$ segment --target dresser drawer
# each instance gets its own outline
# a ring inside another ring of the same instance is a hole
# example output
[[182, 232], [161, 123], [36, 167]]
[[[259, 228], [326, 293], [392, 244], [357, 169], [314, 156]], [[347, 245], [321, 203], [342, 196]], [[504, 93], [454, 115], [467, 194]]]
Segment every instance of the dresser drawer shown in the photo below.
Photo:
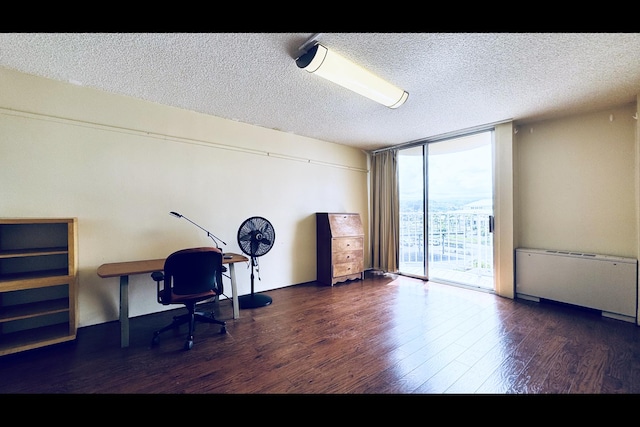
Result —
[[347, 263], [333, 264], [333, 272], [332, 276], [335, 277], [346, 276], [356, 274], [360, 274], [363, 270], [363, 263], [362, 259], [354, 262]]
[[363, 247], [363, 237], [349, 237], [345, 238], [332, 238], [332, 253], [347, 251], [357, 250], [362, 251]]
[[358, 261], [363, 261], [363, 255], [362, 250], [347, 250], [349, 251], [332, 252], [332, 264], [351, 263]]

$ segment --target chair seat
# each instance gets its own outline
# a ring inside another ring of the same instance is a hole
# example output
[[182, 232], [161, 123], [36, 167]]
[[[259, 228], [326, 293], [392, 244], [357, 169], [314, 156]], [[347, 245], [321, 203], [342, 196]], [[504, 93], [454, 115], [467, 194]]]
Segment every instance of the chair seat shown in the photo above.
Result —
[[[191, 294], [185, 295], [175, 294], [172, 290], [174, 289], [165, 289], [160, 292], [160, 299], [163, 304], [167, 304], [183, 303], [187, 301], [199, 300], [203, 300], [214, 297], [218, 294], [212, 290], [207, 291], [197, 294]], [[169, 298], [166, 296], [169, 295]]]

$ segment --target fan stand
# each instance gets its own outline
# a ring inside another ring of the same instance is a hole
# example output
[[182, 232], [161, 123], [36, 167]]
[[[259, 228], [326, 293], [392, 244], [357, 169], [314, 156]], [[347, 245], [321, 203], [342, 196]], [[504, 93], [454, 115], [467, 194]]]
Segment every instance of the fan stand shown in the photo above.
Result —
[[247, 295], [243, 295], [238, 297], [238, 301], [240, 309], [264, 307], [272, 303], [272, 298], [268, 296], [254, 293], [254, 275], [255, 257], [252, 256], [251, 259], [251, 293]]

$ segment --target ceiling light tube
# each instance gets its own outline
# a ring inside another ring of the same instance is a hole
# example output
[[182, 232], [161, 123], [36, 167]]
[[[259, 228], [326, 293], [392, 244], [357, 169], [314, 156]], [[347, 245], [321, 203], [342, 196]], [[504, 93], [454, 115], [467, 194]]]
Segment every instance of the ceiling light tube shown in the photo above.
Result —
[[403, 104], [408, 98], [408, 93], [338, 54], [317, 43], [305, 53], [295, 60], [298, 67], [322, 77], [390, 108], [396, 108]]

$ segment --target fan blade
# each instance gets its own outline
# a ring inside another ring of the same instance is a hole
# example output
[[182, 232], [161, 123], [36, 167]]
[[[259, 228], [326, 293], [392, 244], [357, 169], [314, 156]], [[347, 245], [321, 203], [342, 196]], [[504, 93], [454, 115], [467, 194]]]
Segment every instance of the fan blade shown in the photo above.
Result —
[[271, 245], [271, 241], [266, 238], [263, 237], [260, 241], [261, 244], [269, 246]]
[[254, 255], [258, 253], [258, 248], [259, 250], [260, 243], [254, 240], [252, 240], [251, 243], [251, 255]]
[[249, 225], [251, 226], [252, 231], [254, 231], [259, 230], [259, 229], [261, 226], [261, 221], [258, 217], [254, 217], [249, 221]]

